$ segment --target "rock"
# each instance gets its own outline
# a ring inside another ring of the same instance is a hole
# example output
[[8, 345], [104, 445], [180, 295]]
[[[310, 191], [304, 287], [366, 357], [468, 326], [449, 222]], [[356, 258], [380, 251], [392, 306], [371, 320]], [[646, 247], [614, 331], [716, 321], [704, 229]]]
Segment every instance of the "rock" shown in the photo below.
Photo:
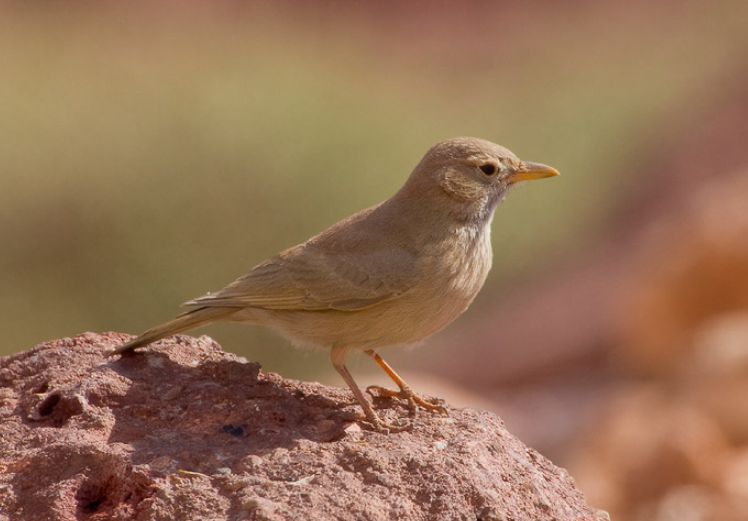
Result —
[[698, 332], [698, 337], [692, 359], [688, 360], [679, 380], [682, 398], [700, 408], [717, 421], [724, 433], [734, 445], [748, 445], [748, 401], [744, 397], [748, 395], [748, 312], [741, 313], [725, 313], [707, 322]]
[[748, 214], [745, 195], [748, 191], [748, 165], [712, 186], [695, 192], [677, 209], [649, 225], [647, 237], [643, 238], [625, 283], [626, 292], [621, 298], [618, 321], [620, 334], [617, 352], [619, 361], [625, 363], [632, 373], [653, 377], [668, 377], [683, 370], [684, 364], [690, 363], [693, 352], [703, 344], [703, 330], [726, 314], [748, 313]]
[[[590, 497], [610, 511], [613, 519], [682, 519], [683, 517], [668, 517], [652, 512], [679, 512], [690, 505], [677, 490], [715, 490], [721, 487], [724, 473], [731, 458], [731, 447], [717, 423], [702, 411], [680, 400], [669, 398], [666, 392], [652, 384], [632, 383], [622, 389], [609, 405], [607, 411], [582, 439], [578, 450], [570, 465], [582, 488]], [[694, 519], [714, 519], [711, 517], [698, 517]]]
[[[387, 435], [353, 427], [357, 409], [348, 390], [289, 380], [259, 371], [259, 366], [225, 352], [210, 338], [179, 336], [156, 343], [147, 353], [109, 360], [104, 353], [130, 337], [121, 333], [89, 334], [53, 341], [0, 361], [0, 519], [113, 520], [179, 519], [184, 520], [299, 519], [312, 520], [347, 519], [594, 520], [606, 517], [588, 506], [568, 474], [509, 434], [498, 417], [486, 412], [450, 409], [450, 417], [420, 414], [412, 431]], [[377, 401], [380, 414], [391, 419], [405, 412], [387, 399]]]

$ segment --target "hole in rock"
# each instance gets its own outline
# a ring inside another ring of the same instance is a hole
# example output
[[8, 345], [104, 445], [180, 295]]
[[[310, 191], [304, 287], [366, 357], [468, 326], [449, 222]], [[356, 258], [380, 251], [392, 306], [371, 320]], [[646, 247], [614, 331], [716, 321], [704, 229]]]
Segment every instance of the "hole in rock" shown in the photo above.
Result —
[[59, 393], [53, 393], [45, 398], [38, 406], [38, 412], [40, 416], [47, 416], [51, 415], [56, 407], [60, 401], [61, 397]]
[[240, 437], [244, 436], [245, 432], [245, 426], [237, 426], [229, 424], [222, 426], [221, 431], [236, 437]]
[[84, 482], [76, 493], [76, 500], [79, 511], [85, 514], [91, 514], [97, 512], [107, 500], [108, 492], [110, 488], [110, 480], [107, 480], [104, 484], [91, 481]]

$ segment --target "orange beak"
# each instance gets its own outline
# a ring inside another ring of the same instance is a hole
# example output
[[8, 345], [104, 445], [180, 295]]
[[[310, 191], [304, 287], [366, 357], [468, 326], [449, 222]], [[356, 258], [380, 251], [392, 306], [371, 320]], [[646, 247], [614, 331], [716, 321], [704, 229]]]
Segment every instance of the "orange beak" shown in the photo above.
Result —
[[561, 174], [554, 168], [540, 163], [528, 162], [522, 161], [520, 167], [520, 168], [508, 176], [508, 180], [509, 184], [514, 184], [518, 182], [534, 180], [557, 176]]

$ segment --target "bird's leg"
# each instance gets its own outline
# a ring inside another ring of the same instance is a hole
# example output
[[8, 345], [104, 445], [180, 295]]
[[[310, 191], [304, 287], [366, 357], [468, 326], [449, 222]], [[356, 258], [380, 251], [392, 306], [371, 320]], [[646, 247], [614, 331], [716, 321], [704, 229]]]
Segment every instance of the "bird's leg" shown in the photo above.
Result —
[[344, 363], [345, 357], [348, 351], [348, 348], [342, 348], [334, 347], [331, 351], [331, 358], [332, 364], [337, 371], [342, 377], [353, 393], [356, 399], [362, 408], [367, 422], [377, 431], [386, 433], [406, 430], [410, 426], [406, 425], [394, 425], [384, 422], [375, 412], [363, 393], [358, 386]]
[[372, 350], [366, 350], [365, 353], [372, 357], [376, 362], [392, 380], [398, 387], [401, 391], [395, 391], [379, 386], [371, 386], [367, 387], [366, 391], [373, 396], [388, 397], [395, 397], [403, 399], [407, 401], [410, 409], [414, 415], [417, 411], [419, 406], [432, 412], [436, 412], [447, 415], [448, 413], [447, 409], [442, 405], [428, 401], [414, 393], [410, 387], [386, 361], [382, 357]]

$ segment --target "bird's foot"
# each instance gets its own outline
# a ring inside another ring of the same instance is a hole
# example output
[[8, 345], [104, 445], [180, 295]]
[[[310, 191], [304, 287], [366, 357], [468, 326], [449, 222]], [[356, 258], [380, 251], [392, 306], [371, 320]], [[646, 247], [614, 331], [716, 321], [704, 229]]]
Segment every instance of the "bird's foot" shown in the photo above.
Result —
[[433, 402], [425, 399], [419, 396], [408, 387], [402, 389], [398, 391], [385, 388], [380, 386], [373, 385], [366, 388], [366, 392], [373, 397], [386, 398], [398, 398], [406, 401], [411, 415], [415, 416], [420, 408], [439, 414], [448, 415], [448, 410], [438, 401]]
[[384, 434], [388, 434], [413, 430], [413, 423], [409, 421], [400, 421], [396, 424], [390, 423], [383, 420], [377, 416], [373, 418], [361, 418], [360, 423], [374, 431]]

